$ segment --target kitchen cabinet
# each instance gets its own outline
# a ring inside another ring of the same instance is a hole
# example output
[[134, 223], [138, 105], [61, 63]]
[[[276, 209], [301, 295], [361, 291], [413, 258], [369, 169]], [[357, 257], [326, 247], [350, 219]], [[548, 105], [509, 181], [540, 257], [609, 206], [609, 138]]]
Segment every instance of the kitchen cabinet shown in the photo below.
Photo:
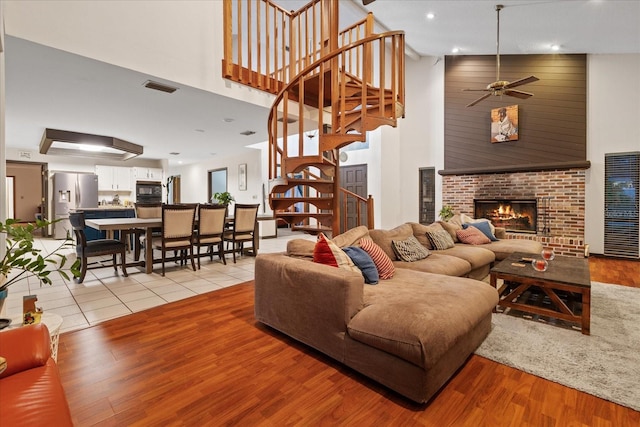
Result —
[[110, 166], [96, 165], [96, 173], [98, 176], [98, 191], [107, 191], [132, 192], [132, 172], [131, 168], [125, 167]]
[[136, 181], [163, 181], [163, 168], [155, 168], [135, 167], [134, 170], [134, 174]]

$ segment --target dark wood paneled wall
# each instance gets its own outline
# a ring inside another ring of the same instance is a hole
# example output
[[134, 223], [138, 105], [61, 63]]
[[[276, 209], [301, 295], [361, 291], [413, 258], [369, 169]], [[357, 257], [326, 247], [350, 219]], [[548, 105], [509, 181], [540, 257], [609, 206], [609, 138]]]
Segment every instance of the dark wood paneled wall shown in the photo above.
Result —
[[[462, 92], [466, 88], [483, 88], [496, 79], [496, 65], [495, 56], [446, 56], [445, 64], [445, 170], [440, 173], [462, 173], [466, 170], [480, 172], [497, 172], [518, 169], [555, 169], [565, 164], [575, 165], [583, 163], [588, 167], [586, 159], [586, 55], [501, 55], [500, 80], [514, 81], [533, 74], [541, 80], [517, 88], [535, 95], [525, 100], [506, 96], [489, 98], [472, 107], [465, 106], [481, 96], [484, 92]], [[497, 143], [490, 143], [491, 109], [511, 105], [519, 105], [519, 140]]]

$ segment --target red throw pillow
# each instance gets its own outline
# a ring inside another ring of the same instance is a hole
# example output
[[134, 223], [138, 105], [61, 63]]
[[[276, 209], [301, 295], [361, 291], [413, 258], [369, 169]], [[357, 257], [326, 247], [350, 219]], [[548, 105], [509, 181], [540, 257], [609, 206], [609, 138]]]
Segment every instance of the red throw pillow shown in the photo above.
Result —
[[322, 233], [319, 233], [318, 240], [314, 248], [313, 259], [314, 262], [345, 269], [360, 272], [348, 255], [339, 247]]
[[380, 279], [390, 279], [395, 274], [395, 268], [392, 261], [386, 253], [372, 240], [367, 238], [364, 238], [359, 241], [361, 248], [367, 252], [372, 259], [378, 271]]
[[469, 227], [462, 230], [457, 230], [456, 234], [459, 240], [463, 243], [474, 245], [478, 245], [490, 243], [491, 241], [484, 233], [475, 227]]

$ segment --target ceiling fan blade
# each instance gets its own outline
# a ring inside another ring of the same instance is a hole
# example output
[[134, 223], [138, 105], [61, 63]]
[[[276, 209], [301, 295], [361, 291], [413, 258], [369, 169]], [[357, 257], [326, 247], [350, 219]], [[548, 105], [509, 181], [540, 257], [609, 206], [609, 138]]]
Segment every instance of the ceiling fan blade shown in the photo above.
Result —
[[481, 101], [491, 96], [491, 93], [488, 93], [477, 99], [471, 103], [465, 106], [467, 107], [471, 107], [475, 105]]
[[488, 89], [472, 89], [466, 88], [468, 89], [462, 89], [462, 91], [486, 91], [490, 92], [492, 90]]
[[516, 90], [515, 90], [508, 89], [504, 91], [504, 95], [510, 96], [522, 99], [526, 99], [535, 95], [532, 93]]
[[528, 77], [517, 80], [508, 84], [504, 86], [504, 89], [507, 89], [526, 84], [534, 82], [539, 80], [538, 78], [532, 75]]

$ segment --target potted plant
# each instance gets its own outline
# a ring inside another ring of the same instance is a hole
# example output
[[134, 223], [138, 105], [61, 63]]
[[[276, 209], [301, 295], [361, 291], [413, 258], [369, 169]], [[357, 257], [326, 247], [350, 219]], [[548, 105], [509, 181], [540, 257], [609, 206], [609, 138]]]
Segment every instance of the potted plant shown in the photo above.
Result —
[[216, 202], [223, 205], [228, 206], [231, 202], [235, 201], [234, 197], [228, 192], [224, 191], [226, 192], [218, 192], [214, 193], [211, 199], [212, 202]]
[[444, 205], [441, 209], [439, 213], [440, 218], [444, 221], [448, 221], [450, 219], [454, 216], [454, 210], [452, 206], [448, 205]]
[[[8, 291], [9, 286], [26, 278], [35, 276], [42, 284], [52, 285], [51, 272], [58, 272], [65, 280], [70, 280], [69, 272], [75, 277], [80, 277], [80, 260], [76, 260], [69, 268], [65, 269], [67, 258], [65, 254], [58, 252], [64, 248], [74, 247], [72, 240], [68, 238], [61, 242], [59, 246], [50, 253], [43, 255], [40, 249], [34, 247], [33, 231], [43, 229], [54, 222], [37, 219], [35, 223], [19, 224], [19, 220], [13, 219], [7, 219], [5, 223], [0, 220], [0, 232], [5, 238], [5, 250], [0, 261], [0, 311], [4, 304]], [[19, 273], [11, 274], [15, 270]]]

